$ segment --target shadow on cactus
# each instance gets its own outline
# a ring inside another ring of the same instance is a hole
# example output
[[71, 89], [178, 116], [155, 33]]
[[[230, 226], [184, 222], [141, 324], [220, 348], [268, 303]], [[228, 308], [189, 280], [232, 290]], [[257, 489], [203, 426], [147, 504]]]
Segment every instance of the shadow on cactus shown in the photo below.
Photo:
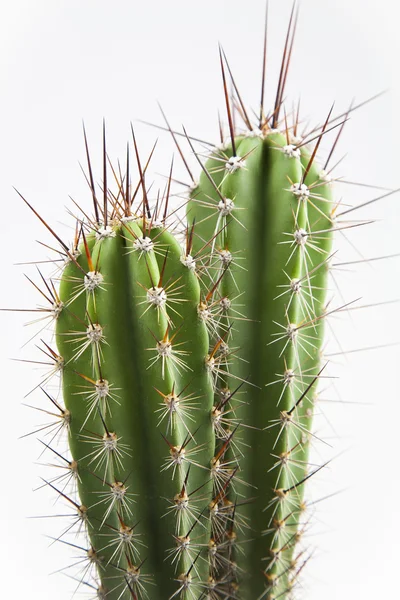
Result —
[[[73, 246], [65, 244], [39, 216], [60, 245], [56, 252], [63, 264], [60, 274], [34, 285], [49, 303], [44, 310], [55, 325], [55, 347], [45, 344], [42, 349], [53, 368], [41, 385], [51, 413], [57, 415], [44, 449], [62, 461], [64, 473], [45, 482], [70, 505], [76, 517], [61, 541], [77, 548], [69, 533], [81, 530], [85, 540], [78, 549], [85, 556], [76, 581], [99, 599], [201, 600], [273, 600], [291, 598], [310, 555], [301, 540], [311, 517], [303, 486], [322, 466], [309, 466], [309, 449], [317, 439], [312, 426], [317, 384], [326, 374], [322, 351], [325, 319], [331, 312], [326, 299], [333, 233], [364, 223], [346, 220], [351, 208], [341, 209], [332, 198], [333, 154], [348, 115], [332, 116], [332, 109], [321, 126], [303, 130], [298, 109], [286, 110], [283, 103], [297, 17], [291, 12], [275, 103], [268, 113], [264, 106], [265, 55], [263, 69], [261, 100], [256, 119], [246, 110], [222, 50], [220, 56], [229, 133], [209, 149], [205, 162], [194, 149], [195, 140], [167, 125], [191, 178], [185, 216], [171, 203], [172, 167], [165, 191], [150, 199], [145, 180], [150, 158], [142, 163], [132, 130], [138, 184], [132, 185], [129, 147], [124, 175], [108, 161], [104, 132], [102, 186], [96, 188], [85, 134], [88, 168], [87, 179], [93, 201], [93, 215], [80, 211]], [[188, 143], [202, 173], [197, 183], [181, 147]], [[62, 432], [69, 437], [70, 458], [57, 452], [52, 443]], [[53, 375], [61, 376], [63, 401], [48, 391], [47, 384]], [[330, 135], [332, 144], [326, 160], [317, 159], [321, 140]]]

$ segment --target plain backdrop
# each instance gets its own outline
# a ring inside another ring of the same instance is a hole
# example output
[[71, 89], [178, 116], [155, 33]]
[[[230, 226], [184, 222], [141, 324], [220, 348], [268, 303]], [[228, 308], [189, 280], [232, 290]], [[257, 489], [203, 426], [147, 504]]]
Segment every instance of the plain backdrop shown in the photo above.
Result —
[[[151, 174], [161, 182], [168, 170], [173, 147], [167, 135], [134, 121], [140, 119], [162, 123], [156, 100], [160, 101], [174, 126], [211, 141], [217, 141], [217, 110], [224, 110], [218, 58], [218, 41], [223, 45], [246, 102], [256, 109], [259, 100], [264, 0], [139, 1], [115, 0], [3, 0], [0, 4], [0, 35], [1, 307], [35, 308], [39, 297], [22, 274], [35, 277], [33, 265], [14, 266], [24, 261], [45, 260], [49, 253], [36, 240], [52, 243], [50, 236], [19, 199], [12, 186], [16, 187], [66, 239], [71, 236], [71, 221], [64, 207], [71, 206], [68, 195], [88, 206], [90, 197], [77, 161], [84, 162], [82, 119], [86, 125], [99, 180], [101, 121], [106, 118], [110, 158], [123, 158], [132, 120], [144, 157], [159, 137]], [[400, 297], [399, 258], [356, 265], [334, 275], [341, 293], [333, 303], [334, 307], [360, 297], [359, 306], [379, 304], [337, 315], [329, 320], [344, 351], [356, 351], [330, 358], [340, 376], [333, 389], [322, 389], [316, 428], [332, 447], [315, 450], [315, 461], [336, 457], [312, 484], [310, 490], [313, 501], [332, 496], [319, 504], [307, 541], [316, 549], [305, 574], [302, 596], [305, 600], [373, 600], [397, 597], [400, 527], [399, 491], [399, 347], [393, 345], [373, 350], [360, 349], [396, 343], [400, 337], [398, 304], [380, 304]], [[353, 114], [344, 132], [336, 158], [346, 155], [337, 172], [349, 181], [393, 188], [400, 186], [400, 90], [398, 8], [397, 0], [302, 0], [299, 25], [287, 93], [289, 100], [301, 98], [303, 121], [322, 122], [334, 100], [336, 113], [344, 112], [353, 99], [358, 103], [385, 89], [388, 93]], [[0, 454], [1, 458], [0, 539], [1, 596], [5, 598], [70, 599], [76, 584], [63, 574], [49, 574], [70, 564], [76, 554], [61, 544], [51, 544], [48, 538], [61, 532], [60, 519], [29, 519], [33, 516], [70, 512], [46, 488], [33, 491], [49, 473], [35, 435], [17, 439], [47, 420], [21, 403], [39, 404], [37, 392], [23, 398], [38, 382], [43, 371], [19, 360], [39, 359], [33, 344], [23, 346], [38, 328], [22, 325], [31, 318], [26, 313], [1, 313]], [[356, 250], [340, 235], [338, 262], [400, 253], [400, 195], [394, 195], [360, 210], [357, 217], [376, 221], [350, 234]], [[271, 0], [267, 100], [272, 102], [291, 0]], [[350, 205], [370, 200], [382, 192], [348, 183], [337, 186], [337, 195]], [[326, 353], [338, 351], [337, 343], [332, 339]], [[176, 158], [176, 177], [186, 175]], [[90, 590], [80, 590], [75, 597], [90, 598]]]

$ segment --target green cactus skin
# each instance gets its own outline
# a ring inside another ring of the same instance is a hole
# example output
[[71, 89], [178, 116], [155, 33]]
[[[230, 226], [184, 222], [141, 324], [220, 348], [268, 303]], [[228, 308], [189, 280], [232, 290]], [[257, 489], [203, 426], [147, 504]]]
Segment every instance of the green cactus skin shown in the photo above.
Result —
[[[309, 452], [314, 440], [313, 421], [318, 381], [326, 366], [322, 357], [328, 273], [336, 221], [327, 161], [322, 169], [317, 160], [319, 144], [331, 123], [341, 124], [329, 114], [324, 125], [299, 138], [297, 113], [291, 125], [280, 117], [286, 75], [280, 79], [275, 108], [253, 128], [239, 97], [235, 99], [248, 132], [234, 128], [224, 69], [221, 59], [230, 137], [212, 149], [204, 165], [186, 136], [202, 169], [198, 184], [192, 183], [186, 207], [186, 226], [169, 210], [171, 174], [165, 194], [149, 201], [144, 173], [133, 136], [140, 182], [132, 188], [128, 153], [126, 174], [117, 176], [117, 193], [107, 186], [107, 158], [104, 137], [102, 203], [96, 196], [88, 150], [89, 183], [95, 214], [79, 221], [72, 250], [42, 221], [61, 244], [64, 261], [57, 292], [51, 279], [46, 288], [55, 300], [52, 310], [57, 351], [51, 351], [61, 376], [64, 406], [61, 410], [72, 458], [69, 467], [78, 492], [69, 495], [52, 480], [47, 483], [75, 508], [74, 529], [86, 531], [87, 583], [98, 598], [110, 600], [289, 600], [309, 556], [300, 543], [308, 522], [304, 485], [321, 467], [309, 466]], [[288, 72], [291, 22], [281, 70]]]

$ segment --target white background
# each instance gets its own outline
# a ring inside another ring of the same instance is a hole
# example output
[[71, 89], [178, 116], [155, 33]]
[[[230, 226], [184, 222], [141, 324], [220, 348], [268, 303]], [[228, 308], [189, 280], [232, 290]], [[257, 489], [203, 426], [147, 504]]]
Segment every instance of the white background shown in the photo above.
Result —
[[[264, 0], [139, 1], [67, 0], [18, 0], [0, 3], [0, 83], [1, 247], [2, 307], [34, 307], [39, 298], [22, 274], [34, 275], [33, 266], [17, 267], [14, 263], [46, 258], [46, 251], [34, 240], [52, 241], [11, 187], [15, 185], [65, 238], [69, 238], [65, 208], [69, 194], [89, 207], [89, 195], [77, 161], [84, 162], [81, 123], [84, 118], [99, 175], [101, 120], [106, 117], [110, 157], [123, 157], [131, 120], [139, 118], [162, 123], [155, 100], [159, 100], [177, 129], [184, 123], [190, 133], [213, 141], [217, 139], [217, 108], [224, 109], [216, 44], [222, 42], [246, 101], [256, 109], [259, 96]], [[343, 403], [320, 403], [330, 425], [321, 419], [317, 427], [333, 447], [331, 455], [340, 455], [313, 484], [313, 499], [341, 491], [338, 495], [320, 503], [308, 542], [317, 549], [307, 571], [302, 597], [307, 600], [372, 600], [397, 597], [400, 528], [398, 448], [400, 416], [398, 387], [399, 349], [395, 347], [355, 353], [337, 359], [341, 378], [337, 385]], [[396, 0], [303, 0], [287, 96], [295, 100], [301, 95], [304, 119], [321, 123], [334, 99], [338, 113], [346, 110], [351, 100], [361, 101], [388, 87], [388, 94], [352, 115], [336, 157], [348, 153], [339, 174], [350, 180], [394, 188], [400, 185], [400, 94], [399, 43]], [[57, 543], [50, 548], [44, 534], [56, 535], [62, 525], [56, 520], [31, 520], [26, 517], [68, 511], [60, 504], [52, 508], [53, 494], [45, 490], [32, 491], [49, 470], [33, 464], [40, 452], [34, 435], [23, 440], [17, 438], [44, 421], [36, 412], [20, 406], [24, 395], [37, 383], [41, 372], [9, 358], [29, 359], [37, 355], [31, 347], [21, 348], [34, 330], [22, 327], [26, 314], [1, 313], [1, 496], [1, 541], [0, 546], [1, 592], [4, 597], [37, 599], [70, 598], [75, 585], [64, 576], [48, 574], [71, 563], [71, 551]], [[352, 321], [344, 314], [331, 320], [345, 350], [397, 342], [400, 332], [396, 303], [352, 312]], [[337, 278], [346, 301], [362, 296], [361, 305], [400, 298], [399, 258], [359, 266]], [[359, 250], [366, 258], [399, 252], [400, 196], [396, 195], [359, 212], [357, 216], [378, 221], [351, 235]], [[271, 0], [268, 99], [271, 103], [290, 5], [289, 0]], [[167, 136], [161, 133], [152, 173], [166, 174], [173, 148]], [[375, 197], [376, 191], [343, 184], [336, 194], [353, 204]], [[158, 133], [153, 129], [134, 123], [144, 157]], [[342, 260], [358, 258], [349, 245], [342, 242], [339, 255]], [[321, 399], [338, 399], [329, 390]], [[32, 394], [27, 402], [39, 402], [39, 395]]]

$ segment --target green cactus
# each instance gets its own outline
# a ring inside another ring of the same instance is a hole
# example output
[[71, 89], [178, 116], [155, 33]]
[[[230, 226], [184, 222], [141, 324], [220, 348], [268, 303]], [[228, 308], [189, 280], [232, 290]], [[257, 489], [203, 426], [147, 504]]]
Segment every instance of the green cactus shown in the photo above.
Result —
[[[49, 314], [55, 322], [56, 350], [46, 345], [44, 350], [54, 365], [50, 375], [61, 374], [63, 405], [43, 389], [57, 410], [57, 430], [67, 430], [71, 458], [61, 457], [67, 464], [68, 479], [76, 487], [70, 494], [56, 479], [45, 482], [75, 509], [73, 528], [86, 532], [86, 583], [98, 598], [168, 600], [277, 600], [290, 598], [309, 556], [299, 544], [307, 523], [304, 485], [321, 467], [309, 466], [309, 451], [315, 437], [312, 425], [317, 384], [326, 365], [322, 357], [328, 272], [334, 232], [342, 227], [336, 216], [328, 160], [321, 167], [316, 158], [324, 134], [337, 127], [334, 149], [347, 115], [333, 119], [330, 111], [324, 125], [300, 136], [298, 110], [286, 115], [283, 98], [293, 41], [294, 17], [292, 12], [274, 108], [266, 115], [262, 99], [258, 123], [253, 126], [234, 83], [234, 99], [227, 93], [226, 60], [221, 51], [221, 63], [230, 135], [212, 148], [204, 164], [196, 153], [189, 136], [184, 135], [202, 168], [198, 184], [192, 180], [186, 208], [186, 226], [170, 205], [172, 169], [165, 192], [149, 200], [145, 179], [148, 163], [142, 168], [134, 134], [133, 139], [139, 178], [137, 186], [131, 184], [129, 151], [125, 175], [112, 168], [118, 190], [111, 192], [104, 132], [102, 193], [97, 195], [85, 134], [89, 185], [93, 201], [93, 215], [79, 219], [71, 248], [39, 217], [60, 244], [63, 263], [57, 288], [50, 277], [42, 293], [50, 303]], [[244, 132], [234, 124], [233, 106], [244, 122]], [[166, 123], [183, 158], [177, 135]]]
[[[266, 598], [285, 597], [294, 583], [299, 565], [295, 557], [295, 545], [301, 535], [301, 516], [304, 510], [302, 488], [305, 481], [312, 473], [308, 472], [307, 459], [312, 427], [314, 385], [323, 368], [320, 355], [327, 274], [327, 262], [331, 249], [333, 223], [330, 185], [321, 178], [321, 170], [316, 167], [307, 149], [297, 149], [291, 143], [289, 129], [283, 134], [267, 126], [259, 136], [235, 138], [229, 149], [218, 150], [206, 163], [198, 186], [193, 190], [188, 206], [187, 218], [195, 223], [199, 240], [212, 239], [209, 262], [223, 273], [214, 303], [224, 304], [223, 325], [231, 322], [232, 351], [227, 350], [229, 367], [221, 370], [216, 390], [234, 389], [238, 382], [247, 380], [252, 384], [247, 390], [245, 401], [231, 398], [229, 408], [243, 426], [240, 432], [241, 441], [248, 449], [240, 459], [237, 453], [232, 458], [240, 467], [240, 476], [255, 497], [240, 513], [246, 519], [252, 539], [244, 553], [236, 552], [235, 561], [239, 569], [249, 575], [240, 597], [255, 598], [261, 595], [264, 584]], [[223, 177], [220, 185], [210, 189], [211, 178], [216, 160], [223, 165]], [[240, 311], [235, 308], [235, 299], [239, 297]], [[259, 575], [263, 570], [265, 577], [263, 582]], [[257, 426], [246, 428], [245, 423]]]

